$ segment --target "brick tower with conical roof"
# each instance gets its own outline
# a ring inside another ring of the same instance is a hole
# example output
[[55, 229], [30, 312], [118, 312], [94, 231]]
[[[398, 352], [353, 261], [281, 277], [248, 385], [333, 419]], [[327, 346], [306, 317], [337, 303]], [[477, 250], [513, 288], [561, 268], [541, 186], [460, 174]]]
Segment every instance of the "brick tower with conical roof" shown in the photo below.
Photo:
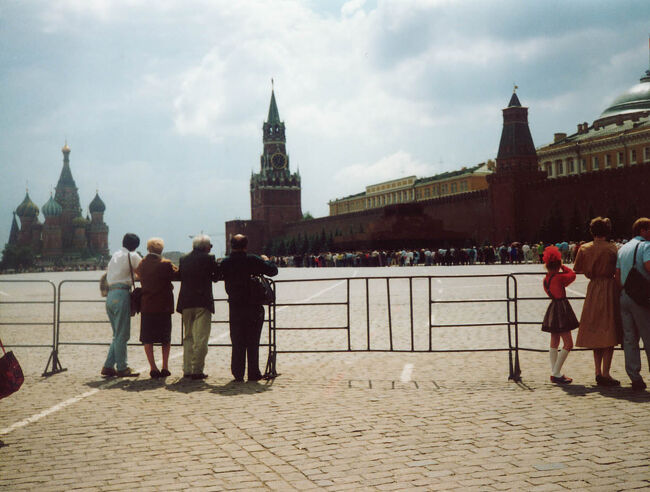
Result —
[[489, 193], [492, 212], [493, 227], [491, 240], [494, 244], [504, 242], [509, 243], [521, 239], [522, 230], [519, 211], [521, 200], [525, 200], [523, 189], [525, 184], [545, 178], [545, 174], [539, 170], [536, 151], [528, 124], [528, 108], [522, 106], [516, 93], [514, 91], [508, 105], [503, 111], [503, 126], [496, 163], [496, 172], [487, 177], [489, 185]]

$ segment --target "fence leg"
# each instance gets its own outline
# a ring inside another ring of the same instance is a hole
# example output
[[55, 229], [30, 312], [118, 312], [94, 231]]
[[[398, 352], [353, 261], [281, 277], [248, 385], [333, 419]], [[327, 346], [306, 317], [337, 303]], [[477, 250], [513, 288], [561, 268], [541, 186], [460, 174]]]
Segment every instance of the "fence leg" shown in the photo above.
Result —
[[[63, 368], [60, 362], [58, 355], [58, 351], [55, 349], [53, 349], [49, 357], [46, 367], [43, 372], [41, 376], [48, 376], [62, 372], [67, 371], [67, 368]], [[50, 366], [50, 362], [52, 366], [51, 372], [47, 370]]]
[[[277, 353], [276, 346], [276, 323], [275, 325], [276, 318], [275, 303], [269, 305], [269, 318], [268, 322], [269, 326], [269, 350], [266, 367], [264, 372], [263, 379], [268, 380], [274, 379], [278, 376], [276, 362]], [[275, 294], [275, 285], [273, 282], [272, 286]]]

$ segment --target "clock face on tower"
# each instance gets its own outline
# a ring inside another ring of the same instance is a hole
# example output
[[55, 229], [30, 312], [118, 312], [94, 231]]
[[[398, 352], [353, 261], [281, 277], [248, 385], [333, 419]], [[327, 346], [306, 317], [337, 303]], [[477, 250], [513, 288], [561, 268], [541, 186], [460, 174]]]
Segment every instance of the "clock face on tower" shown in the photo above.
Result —
[[281, 153], [276, 153], [271, 156], [271, 162], [274, 169], [284, 169], [286, 166], [287, 160], [285, 155]]

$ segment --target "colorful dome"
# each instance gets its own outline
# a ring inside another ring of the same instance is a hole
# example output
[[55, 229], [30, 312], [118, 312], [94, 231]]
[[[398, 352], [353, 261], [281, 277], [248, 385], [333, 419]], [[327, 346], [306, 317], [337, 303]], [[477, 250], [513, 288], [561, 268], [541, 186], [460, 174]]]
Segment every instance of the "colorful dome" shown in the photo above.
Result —
[[70, 153], [70, 148], [67, 143], [67, 141], [66, 141], [62, 149], [62, 152], [65, 153]]
[[17, 215], [20, 217], [36, 217], [39, 213], [39, 209], [37, 205], [32, 202], [27, 192], [23, 201], [16, 210]]
[[84, 217], [80, 216], [78, 216], [72, 220], [72, 225], [75, 226], [81, 226], [85, 227], [88, 223], [88, 222]]
[[62, 207], [59, 203], [55, 201], [52, 195], [49, 200], [43, 205], [42, 210], [44, 217], [56, 217], [61, 215], [62, 211]]
[[600, 118], [608, 117], [616, 115], [650, 110], [650, 73], [647, 76], [640, 79], [640, 83], [632, 87], [620, 95], [614, 101], [600, 116]]
[[104, 212], [106, 207], [104, 203], [99, 196], [97, 192], [96, 195], [89, 205], [89, 210], [91, 213], [98, 212]]

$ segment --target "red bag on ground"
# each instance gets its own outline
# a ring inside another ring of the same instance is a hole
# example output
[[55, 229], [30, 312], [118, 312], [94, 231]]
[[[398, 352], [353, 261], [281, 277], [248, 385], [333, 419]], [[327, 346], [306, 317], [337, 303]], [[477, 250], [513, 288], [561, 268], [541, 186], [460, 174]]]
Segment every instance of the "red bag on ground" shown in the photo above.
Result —
[[0, 347], [2, 347], [3, 355], [0, 359], [0, 399], [10, 395], [18, 390], [24, 382], [24, 376], [21, 367], [12, 351], [7, 353], [0, 339]]

